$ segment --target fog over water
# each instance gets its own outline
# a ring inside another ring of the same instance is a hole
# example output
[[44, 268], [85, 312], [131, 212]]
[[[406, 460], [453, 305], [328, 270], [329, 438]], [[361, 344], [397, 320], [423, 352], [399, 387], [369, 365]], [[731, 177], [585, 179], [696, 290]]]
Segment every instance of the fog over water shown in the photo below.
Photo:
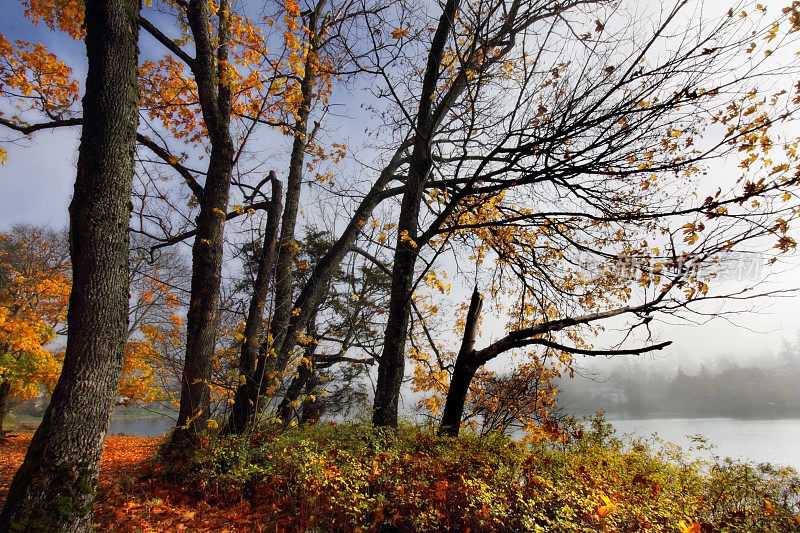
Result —
[[783, 341], [781, 349], [756, 355], [726, 355], [690, 359], [618, 358], [598, 363], [594, 362], [582, 365], [574, 379], [563, 379], [558, 382], [560, 406], [568, 411], [586, 414], [602, 409], [612, 414], [629, 417], [683, 417], [687, 418], [722, 417], [755, 419], [760, 418], [800, 418], [800, 388], [796, 387], [800, 379], [800, 342]]
[[[756, 463], [766, 462], [800, 469], [800, 367], [800, 340], [782, 339], [778, 349], [772, 349], [774, 339], [765, 338], [763, 349], [757, 352], [698, 357], [677, 357], [673, 360], [667, 356], [586, 361], [574, 379], [562, 379], [559, 383], [559, 403], [565, 412], [587, 415], [602, 410], [619, 433], [626, 433], [634, 437], [649, 437], [655, 433], [665, 441], [679, 445], [694, 458], [711, 459], [715, 456]], [[698, 444], [690, 436], [703, 436], [711, 449], [697, 449]]]

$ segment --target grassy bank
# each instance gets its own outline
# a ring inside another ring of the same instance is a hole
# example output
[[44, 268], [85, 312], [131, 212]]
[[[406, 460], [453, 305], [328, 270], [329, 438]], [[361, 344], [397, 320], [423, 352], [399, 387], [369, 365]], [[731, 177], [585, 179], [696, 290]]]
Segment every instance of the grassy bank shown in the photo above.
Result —
[[586, 431], [577, 426], [553, 433], [538, 442], [519, 444], [502, 436], [480, 437], [468, 434], [457, 439], [438, 438], [430, 431], [406, 425], [396, 433], [358, 425], [315, 424], [280, 433], [267, 430], [240, 438], [205, 437], [190, 461], [165, 465], [170, 473], [218, 495], [231, 506], [246, 503], [248, 509], [258, 509], [259, 524], [299, 531], [456, 531], [589, 531], [762, 532], [800, 531], [800, 479], [793, 470], [725, 461], [714, 463], [691, 461], [675, 448], [648, 441], [624, 442], [616, 437], [611, 426], [598, 417]]

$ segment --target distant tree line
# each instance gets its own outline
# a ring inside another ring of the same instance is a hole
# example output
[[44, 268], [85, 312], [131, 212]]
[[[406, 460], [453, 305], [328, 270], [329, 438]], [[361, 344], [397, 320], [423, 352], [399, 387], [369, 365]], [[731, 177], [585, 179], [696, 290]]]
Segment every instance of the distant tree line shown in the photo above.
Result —
[[727, 417], [752, 418], [791, 417], [800, 416], [800, 390], [797, 386], [800, 373], [800, 346], [787, 346], [779, 353], [777, 364], [771, 365], [727, 361], [718, 368], [701, 367], [697, 373], [688, 372], [679, 367], [671, 377], [665, 372], [645, 372], [640, 365], [614, 368], [607, 380], [597, 380], [594, 387], [565, 382], [560, 384], [559, 405], [566, 410], [581, 414], [603, 409], [608, 412], [636, 416]]

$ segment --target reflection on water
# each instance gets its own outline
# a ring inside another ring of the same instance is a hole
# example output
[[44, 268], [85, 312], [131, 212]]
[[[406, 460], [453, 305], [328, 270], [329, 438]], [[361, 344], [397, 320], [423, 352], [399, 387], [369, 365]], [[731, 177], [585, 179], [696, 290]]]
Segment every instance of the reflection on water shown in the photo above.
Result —
[[152, 418], [133, 420], [120, 420], [112, 421], [109, 428], [108, 435], [119, 435], [149, 437], [155, 437], [164, 435], [170, 432], [175, 426], [175, 422], [172, 418], [166, 417], [160, 417], [156, 418]]
[[715, 455], [723, 458], [728, 457], [744, 461], [758, 463], [765, 462], [783, 466], [791, 466], [800, 472], [800, 419], [749, 420], [725, 418], [699, 418], [695, 419], [679, 418], [625, 419], [609, 418], [609, 420], [620, 433], [629, 433], [639, 436], [646, 437], [656, 433], [660, 438], [679, 445], [685, 449], [693, 442], [686, 435], [701, 435], [715, 447], [711, 450], [691, 451], [692, 457], [711, 458]]

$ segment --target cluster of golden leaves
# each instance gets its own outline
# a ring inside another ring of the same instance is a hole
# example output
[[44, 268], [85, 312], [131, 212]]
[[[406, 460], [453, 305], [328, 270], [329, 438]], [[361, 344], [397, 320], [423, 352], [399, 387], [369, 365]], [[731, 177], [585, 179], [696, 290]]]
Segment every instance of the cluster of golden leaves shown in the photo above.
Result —
[[6, 234], [0, 234], [0, 242], [15, 247], [24, 259], [10, 262], [9, 253], [0, 248], [0, 269], [5, 282], [0, 290], [0, 379], [11, 382], [11, 397], [28, 398], [37, 395], [41, 387], [52, 388], [60, 372], [59, 345], [48, 350], [48, 345], [56, 338], [56, 328], [65, 324], [71, 280], [69, 264], [57, 262], [52, 259], [53, 245], [39, 240], [28, 241], [20, 240]]

